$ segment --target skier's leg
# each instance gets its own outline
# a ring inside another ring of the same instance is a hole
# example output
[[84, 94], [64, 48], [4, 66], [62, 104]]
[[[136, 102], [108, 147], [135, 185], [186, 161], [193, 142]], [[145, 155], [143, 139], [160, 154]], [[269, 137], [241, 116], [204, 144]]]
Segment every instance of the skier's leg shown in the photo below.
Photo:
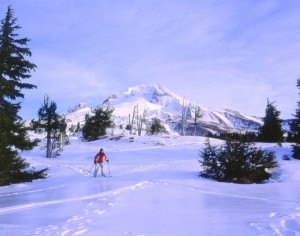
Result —
[[105, 176], [103, 169], [103, 165], [104, 164], [100, 163], [101, 171], [101, 176]]
[[99, 163], [95, 164], [94, 177], [98, 176], [97, 175], [98, 170], [99, 168], [99, 164], [97, 164]]

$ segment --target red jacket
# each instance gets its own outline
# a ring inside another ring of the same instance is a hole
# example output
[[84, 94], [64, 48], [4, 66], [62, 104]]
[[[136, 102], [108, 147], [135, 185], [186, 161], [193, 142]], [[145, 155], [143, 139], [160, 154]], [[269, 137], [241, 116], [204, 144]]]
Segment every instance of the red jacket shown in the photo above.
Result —
[[97, 153], [94, 159], [94, 163], [103, 163], [103, 162], [106, 158], [106, 156], [104, 152], [101, 153], [100, 151], [99, 153]]

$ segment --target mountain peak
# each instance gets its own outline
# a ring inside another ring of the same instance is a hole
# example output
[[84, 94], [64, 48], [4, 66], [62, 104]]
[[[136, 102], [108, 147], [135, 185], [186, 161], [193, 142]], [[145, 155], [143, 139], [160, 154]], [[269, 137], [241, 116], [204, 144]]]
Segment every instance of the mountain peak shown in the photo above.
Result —
[[160, 85], [156, 84], [153, 84], [149, 85], [139, 85], [132, 87], [128, 88], [127, 91], [124, 92], [124, 95], [129, 96], [141, 95], [145, 95], [152, 94], [154, 92], [164, 92], [169, 89], [167, 89]]
[[153, 84], [149, 85], [142, 85], [131, 87], [126, 91], [123, 94], [127, 97], [142, 97], [149, 101], [150, 102], [155, 104], [157, 103], [163, 105], [169, 102], [174, 99], [179, 100], [180, 100], [180, 97], [175, 94], [167, 88], [158, 84]]

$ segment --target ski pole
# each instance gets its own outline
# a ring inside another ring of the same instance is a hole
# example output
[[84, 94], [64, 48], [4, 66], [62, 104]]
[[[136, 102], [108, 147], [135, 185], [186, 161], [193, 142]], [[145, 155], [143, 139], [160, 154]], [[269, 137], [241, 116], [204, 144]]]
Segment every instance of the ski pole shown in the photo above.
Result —
[[109, 160], [106, 160], [108, 164], [109, 177], [110, 176], [112, 175], [110, 173]]
[[87, 173], [88, 174], [90, 174], [90, 172], [94, 166], [94, 164], [93, 164], [90, 169]]

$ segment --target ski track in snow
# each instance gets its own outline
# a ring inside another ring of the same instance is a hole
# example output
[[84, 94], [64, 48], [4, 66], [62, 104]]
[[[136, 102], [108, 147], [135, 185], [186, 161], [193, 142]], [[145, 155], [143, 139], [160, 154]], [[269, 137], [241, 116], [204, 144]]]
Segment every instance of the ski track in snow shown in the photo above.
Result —
[[[119, 195], [128, 191], [133, 191], [140, 188], [144, 188], [152, 184], [172, 185], [184, 188], [187, 190], [198, 191], [205, 194], [219, 195], [227, 197], [242, 198], [254, 200], [277, 202], [282, 202], [282, 200], [266, 198], [251, 197], [242, 195], [221, 193], [223, 192], [210, 191], [185, 184], [175, 183], [165, 179], [155, 181], [143, 181], [133, 185], [113, 190], [76, 198], [63, 199], [54, 201], [39, 202], [0, 209], [0, 215], [4, 215], [10, 213], [18, 211], [26, 210], [31, 208], [67, 203], [74, 201], [80, 201], [89, 200], [81, 214], [73, 216], [60, 226], [54, 225], [50, 225], [42, 228], [40, 227], [34, 230], [34, 232], [29, 232], [28, 235], [83, 235], [88, 232], [86, 226], [94, 223], [89, 214], [95, 214], [100, 215], [105, 214], [108, 210], [100, 209], [99, 208], [95, 201], [107, 202], [108, 207], [115, 207], [118, 203], [118, 195]], [[297, 212], [289, 215], [285, 215], [274, 212], [269, 215], [271, 222], [269, 225], [262, 225], [258, 223], [252, 223], [251, 226], [255, 227], [261, 234], [259, 235], [274, 235], [287, 236], [289, 235], [300, 236], [300, 207], [295, 209]], [[297, 201], [288, 201], [294, 203], [300, 203]], [[131, 235], [142, 235], [140, 234], [130, 234]], [[112, 197], [116, 197], [113, 202]]]
[[294, 213], [288, 214], [277, 213], [275, 212], [270, 213], [269, 217], [271, 222], [269, 225], [265, 225], [258, 223], [256, 223], [250, 224], [254, 227], [262, 234], [259, 235], [270, 236], [276, 235], [281, 236], [300, 236], [300, 207], [296, 208]]
[[92, 199], [99, 198], [107, 196], [110, 196], [117, 195], [130, 190], [134, 190], [140, 187], [142, 187], [150, 183], [148, 181], [144, 181], [138, 183], [131, 186], [128, 186], [121, 188], [109, 191], [103, 192], [97, 194], [93, 194], [81, 197], [64, 199], [51, 201], [36, 202], [28, 204], [14, 206], [12, 207], [0, 208], [0, 215], [2, 215], [18, 211], [27, 210], [27, 209], [39, 207], [52, 205], [56, 204], [69, 203], [75, 201], [87, 200]]
[[39, 189], [35, 190], [23, 191], [10, 193], [0, 194], [0, 197], [3, 197], [17, 195], [26, 194], [33, 193], [42, 192], [50, 190], [53, 190], [65, 187], [65, 185], [60, 185], [56, 186], [44, 188]]
[[185, 184], [181, 184], [163, 180], [159, 180], [161, 181], [153, 181], [154, 183], [157, 182], [161, 182], [167, 185], [169, 184], [178, 186], [184, 188], [188, 190], [196, 191], [207, 194], [213, 195], [217, 195], [226, 197], [237, 198], [241, 198], [246, 199], [263, 201], [274, 202], [278, 202], [283, 203], [281, 202], [295, 203], [300, 205], [300, 201], [285, 200], [279, 199], [264, 198], [258, 197], [254, 197], [242, 195], [227, 193], [212, 191], [211, 191], [197, 187], [191, 186]]
[[[215, 191], [211, 191], [197, 187], [192, 186], [185, 184], [175, 183], [168, 180], [163, 179], [155, 181], [155, 180], [150, 181], [146, 180], [133, 185], [120, 188], [113, 190], [98, 193], [75, 198], [71, 198], [51, 201], [38, 202], [10, 207], [0, 208], [0, 215], [28, 209], [33, 208], [51, 205], [57, 204], [68, 203], [68, 202], [86, 200], [109, 196], [117, 195], [127, 191], [134, 190], [138, 188], [145, 187], [150, 184], [157, 184], [172, 185], [187, 189], [188, 190], [197, 191], [206, 194], [224, 196], [224, 197], [241, 198], [255, 200], [274, 202], [284, 202], [295, 203], [300, 205], [300, 201], [296, 201], [286, 200], [267, 198], [255, 197], [219, 192]], [[24, 193], [38, 192], [46, 190], [54, 189], [55, 187], [42, 190], [23, 192]], [[272, 218], [278, 214], [275, 213], [271, 213], [270, 216]], [[139, 171], [143, 170], [142, 167]], [[143, 169], [147, 171], [147, 168]], [[296, 209], [300, 210], [300, 207]], [[5, 194], [1, 196], [6, 196]], [[136, 171], [131, 172], [135, 173]], [[19, 194], [21, 193], [16, 193]]]
[[[39, 205], [39, 203], [34, 207], [38, 207], [44, 205], [55, 204], [59, 204], [71, 201], [81, 201], [88, 200], [85, 206], [79, 214], [73, 216], [64, 222], [60, 225], [49, 225], [45, 227], [39, 227], [32, 231], [25, 233], [28, 235], [43, 235], [47, 236], [58, 235], [70, 236], [81, 235], [89, 235], [89, 228], [92, 226], [98, 227], [95, 221], [95, 215], [99, 216], [105, 214], [109, 210], [106, 208], [113, 208], [117, 206], [119, 201], [120, 195], [128, 191], [132, 191], [136, 190], [140, 188], [144, 188], [151, 183], [147, 181], [143, 181], [136, 184], [129, 186], [117, 189], [110, 191], [103, 192], [98, 194], [94, 194], [83, 197], [71, 199], [64, 199], [59, 201], [47, 202], [43, 204]], [[134, 234], [130, 233], [129, 235], [143, 235], [141, 234]], [[104, 204], [103, 210], [100, 208]], [[128, 235], [126, 231], [123, 235]], [[18, 210], [22, 210], [22, 207]]]

